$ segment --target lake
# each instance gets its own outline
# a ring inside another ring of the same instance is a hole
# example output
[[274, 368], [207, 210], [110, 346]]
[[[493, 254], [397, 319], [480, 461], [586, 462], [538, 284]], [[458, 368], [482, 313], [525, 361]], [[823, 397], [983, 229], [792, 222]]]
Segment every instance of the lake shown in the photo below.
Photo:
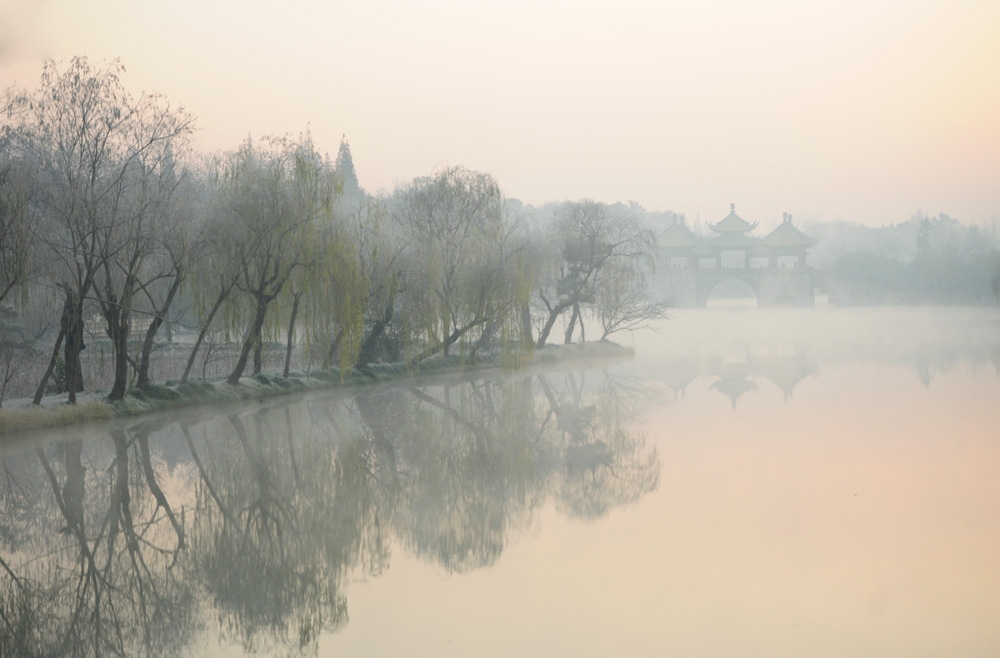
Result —
[[430, 378], [269, 400], [256, 405], [193, 409], [50, 433], [3, 448], [0, 498], [0, 655], [122, 655], [609, 656], [1000, 656], [1000, 308], [819, 308], [811, 309], [719, 308], [677, 311], [659, 327], [619, 339], [635, 349], [634, 357]]

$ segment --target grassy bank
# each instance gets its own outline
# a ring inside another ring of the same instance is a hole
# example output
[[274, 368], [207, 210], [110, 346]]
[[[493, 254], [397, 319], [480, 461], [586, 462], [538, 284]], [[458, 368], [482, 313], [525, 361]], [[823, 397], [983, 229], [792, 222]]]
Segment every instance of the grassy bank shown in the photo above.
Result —
[[24, 402], [0, 409], [0, 437], [33, 430], [59, 427], [95, 421], [108, 421], [115, 417], [125, 417], [169, 409], [257, 400], [292, 393], [346, 386], [354, 386], [398, 380], [413, 377], [502, 367], [513, 369], [538, 366], [548, 367], [554, 364], [585, 359], [606, 359], [619, 360], [633, 354], [631, 349], [607, 341], [601, 342], [548, 347], [534, 354], [528, 363], [512, 364], [500, 354], [477, 357], [474, 361], [462, 356], [441, 356], [423, 361], [418, 367], [402, 363], [378, 364], [342, 372], [336, 368], [293, 373], [286, 379], [279, 375], [263, 374], [243, 378], [237, 386], [228, 385], [224, 379], [153, 385], [146, 391], [132, 389], [123, 400], [111, 403], [93, 394], [82, 397], [80, 404], [69, 405], [64, 402], [65, 395], [43, 399], [43, 406], [33, 406]]
[[0, 409], [0, 435], [16, 433], [35, 429], [59, 427], [101, 420], [110, 420], [114, 414], [112, 406], [100, 399], [89, 399], [77, 405], [45, 406], [27, 405]]

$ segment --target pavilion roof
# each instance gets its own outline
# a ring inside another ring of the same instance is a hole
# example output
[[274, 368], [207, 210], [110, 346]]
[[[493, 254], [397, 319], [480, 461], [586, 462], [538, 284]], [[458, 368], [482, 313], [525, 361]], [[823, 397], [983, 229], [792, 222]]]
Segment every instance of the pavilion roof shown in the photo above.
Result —
[[700, 239], [684, 225], [675, 221], [660, 235], [657, 241], [660, 247], [686, 248], [693, 246], [699, 243]]
[[743, 378], [734, 377], [730, 378], [727, 377], [716, 381], [708, 388], [718, 391], [731, 399], [732, 410], [735, 410], [738, 398], [751, 391], [755, 392], [759, 391], [757, 385]]
[[784, 391], [786, 399], [790, 398], [792, 392], [796, 385], [806, 378], [817, 374], [817, 367], [796, 358], [780, 357], [770, 357], [757, 363], [762, 374]]
[[754, 236], [743, 233], [731, 232], [733, 233], [723, 233], [712, 238], [706, 241], [706, 244], [716, 248], [742, 248], [747, 249], [752, 248], [760, 244], [759, 239]]
[[724, 218], [715, 224], [709, 224], [710, 228], [718, 233], [725, 234], [744, 234], [756, 229], [757, 222], [750, 223], [736, 215], [735, 210], [735, 204], [731, 203], [731, 212]]
[[761, 240], [764, 244], [774, 247], [789, 247], [810, 246], [814, 245], [817, 241], [814, 237], [809, 236], [794, 226], [791, 219], [791, 215], [785, 215], [781, 224]]

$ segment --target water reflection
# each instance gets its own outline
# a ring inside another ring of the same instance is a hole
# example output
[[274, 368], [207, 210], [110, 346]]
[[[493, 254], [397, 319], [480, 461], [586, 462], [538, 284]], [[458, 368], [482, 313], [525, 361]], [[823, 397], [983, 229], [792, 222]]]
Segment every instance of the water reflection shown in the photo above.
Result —
[[660, 466], [656, 452], [635, 427], [642, 415], [635, 385], [596, 371], [580, 370], [444, 381], [431, 385], [373, 388], [356, 397], [334, 392], [215, 415], [193, 411], [180, 420], [164, 417], [117, 425], [103, 437], [79, 437], [3, 454], [0, 518], [2, 584], [0, 603], [0, 655], [39, 656], [170, 655], [200, 650], [188, 643], [205, 631], [249, 651], [315, 651], [320, 634], [338, 630], [348, 623], [348, 584], [359, 579], [377, 578], [388, 569], [393, 549], [405, 551], [451, 572], [465, 572], [493, 565], [511, 541], [530, 527], [534, 511], [550, 501], [572, 517], [597, 518], [616, 506], [629, 504], [657, 488]]
[[708, 389], [729, 398], [732, 409], [736, 409], [737, 401], [749, 393], [756, 393], [760, 390], [759, 382], [778, 387], [786, 401], [792, 399], [795, 389], [802, 381], [819, 376], [819, 367], [803, 347], [780, 350], [775, 354], [763, 353], [758, 346], [730, 344], [717, 354], [697, 357], [683, 356], [665, 358], [661, 363], [663, 369], [659, 379], [668, 386], [675, 401], [684, 397], [689, 386], [699, 378], [710, 379]]
[[892, 317], [872, 308], [862, 313], [757, 311], [737, 323], [738, 312], [682, 314], [636, 342], [636, 359], [599, 370], [575, 367], [368, 388], [355, 395], [330, 392], [219, 412], [200, 410], [117, 425], [109, 432], [11, 448], [0, 456], [0, 656], [210, 655], [228, 653], [383, 655], [730, 655], [742, 652], [773, 655], [854, 655], [876, 645], [880, 656], [945, 655], [944, 647], [968, 646], [963, 655], [995, 655], [997, 578], [991, 566], [1000, 542], [994, 511], [1000, 455], [994, 437], [1000, 317], [996, 310], [912, 312]]
[[774, 309], [767, 313], [756, 311], [750, 315], [734, 309], [681, 313], [661, 328], [658, 337], [649, 341], [660, 349], [657, 358], [639, 364], [639, 371], [663, 384], [676, 402], [683, 399], [694, 382], [703, 381], [706, 389], [729, 399], [732, 410], [766, 388], [778, 387], [787, 403], [803, 382], [821, 377], [821, 366], [833, 368], [864, 363], [876, 363], [899, 366], [912, 372], [927, 389], [940, 377], [964, 369], [989, 366], [1000, 376], [1000, 316], [988, 309], [955, 308], [946, 310], [914, 309], [825, 309], [808, 312]]
[[115, 428], [100, 446], [78, 439], [14, 455], [5, 455], [2, 495], [5, 585], [0, 606], [3, 628], [0, 638], [0, 655], [30, 656], [123, 655], [139, 649], [148, 654], [174, 654], [178, 642], [197, 624], [191, 604], [194, 592], [177, 561], [186, 545], [184, 529], [160, 485], [146, 434], [141, 426], [132, 431]]

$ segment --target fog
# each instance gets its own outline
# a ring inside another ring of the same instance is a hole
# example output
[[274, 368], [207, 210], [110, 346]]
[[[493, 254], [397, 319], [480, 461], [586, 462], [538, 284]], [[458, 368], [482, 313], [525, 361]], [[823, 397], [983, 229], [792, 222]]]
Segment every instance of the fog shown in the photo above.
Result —
[[0, 12], [0, 656], [558, 655], [999, 656], [996, 412], [1000, 391], [1000, 39], [1000, 5], [979, 2], [709, 3], [511, 3], [489, 9], [446, 0], [343, 5], [145, 4], [12, 1]]
[[19, 656], [58, 652], [85, 655], [264, 655], [349, 653], [500, 656], [537, 651], [599, 657], [617, 649], [636, 655], [678, 652], [705, 657], [740, 651], [778, 656], [823, 655], [935, 656], [949, 651], [988, 656], [997, 649], [994, 557], [999, 546], [995, 400], [1000, 392], [1000, 315], [995, 308], [814, 308], [810, 309], [686, 308], [631, 337], [635, 355], [430, 378], [147, 417], [23, 438], [2, 451], [3, 612], [10, 624], [30, 624], [29, 635], [0, 631], [1, 646]]
[[710, 222], [731, 200], [739, 203], [748, 218], [777, 222], [784, 211], [804, 220], [852, 221], [874, 226], [906, 221], [914, 212], [945, 213], [977, 225], [1000, 216], [995, 174], [1000, 168], [1000, 90], [995, 69], [1000, 53], [994, 34], [1000, 8], [989, 2], [843, 2], [828, 6], [782, 0], [761, 6], [737, 2], [678, 3], [508, 2], [503, 8], [472, 7], [446, 0], [421, 3], [352, 3], [326, 7], [297, 3], [278, 11], [262, 3], [176, 3], [170, 10], [105, 0], [90, 2], [11, 0], [0, 8], [0, 87], [35, 85], [44, 59], [87, 55], [95, 62], [119, 58], [127, 67], [130, 88], [161, 92], [199, 117], [196, 141], [205, 152], [231, 148], [247, 137], [311, 130], [322, 151], [334, 152], [342, 134], [352, 140], [362, 185], [374, 193], [446, 165], [461, 165], [495, 174], [507, 194], [537, 205], [554, 200], [592, 198], [608, 203], [634, 200], [648, 209], [671, 209]]
[[378, 364], [413, 369], [437, 357], [493, 358], [522, 363], [549, 345], [621, 339], [659, 321], [672, 309], [724, 305], [739, 297], [746, 306], [995, 305], [1000, 293], [1000, 235], [997, 224], [966, 224], [945, 213], [915, 213], [906, 220], [876, 228], [853, 222], [818, 222], [783, 212], [778, 222], [756, 219], [733, 201], [711, 219], [644, 207], [635, 201], [604, 203], [587, 198], [534, 205], [506, 194], [495, 175], [461, 166], [441, 167], [378, 193], [364, 189], [349, 139], [342, 138], [335, 158], [322, 152], [312, 133], [246, 139], [236, 147], [205, 155], [194, 149], [195, 117], [163, 96], [130, 90], [121, 62], [94, 63], [83, 57], [46, 65], [38, 89], [9, 88], [2, 137], [2, 222], [0, 406], [5, 399], [76, 402], [77, 392], [100, 393], [111, 403], [192, 393], [192, 380], [219, 380], [236, 387], [246, 375], [268, 385], [269, 373], [301, 379], [318, 369], [331, 379]]

